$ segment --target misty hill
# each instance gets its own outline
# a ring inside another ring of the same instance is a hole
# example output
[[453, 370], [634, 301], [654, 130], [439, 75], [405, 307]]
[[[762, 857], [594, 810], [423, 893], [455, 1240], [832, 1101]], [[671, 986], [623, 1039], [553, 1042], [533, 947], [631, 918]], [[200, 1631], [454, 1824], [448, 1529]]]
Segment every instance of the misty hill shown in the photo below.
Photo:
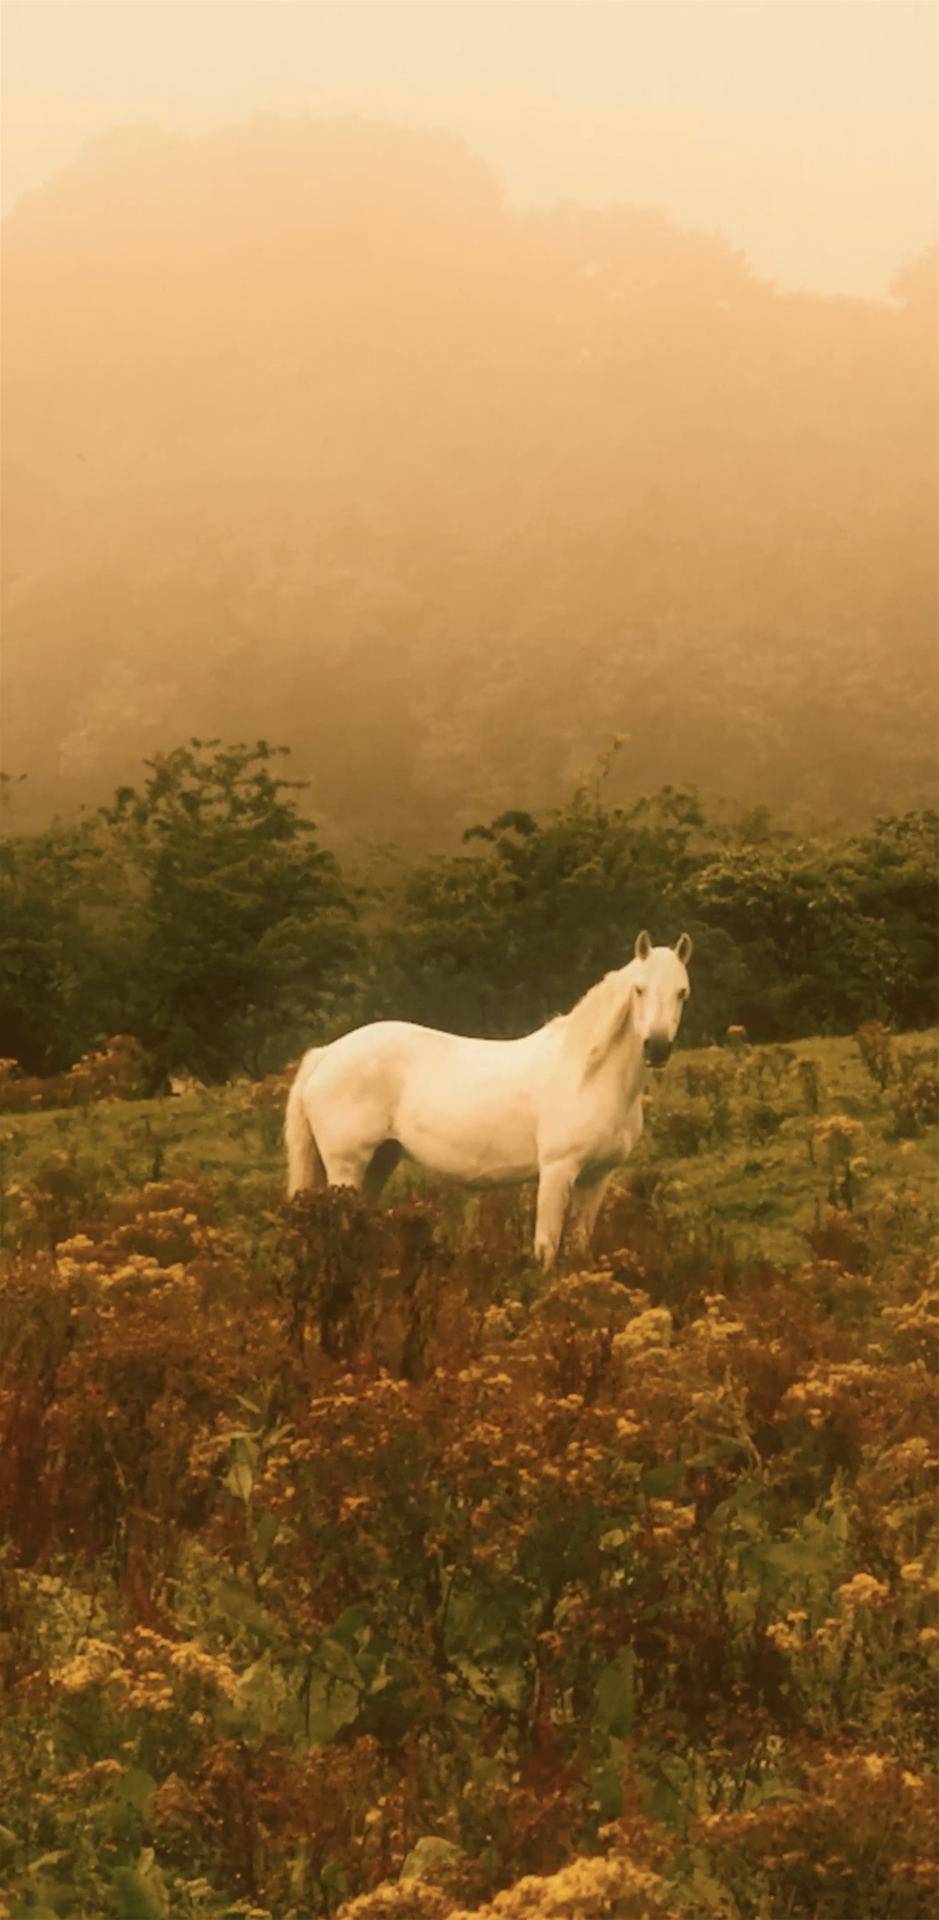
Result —
[[502, 805], [541, 807], [558, 798], [616, 730], [627, 734], [618, 787], [631, 796], [670, 782], [846, 820], [935, 803], [935, 299], [929, 261], [899, 279], [894, 305], [776, 294], [725, 243], [637, 209], [509, 211], [489, 169], [454, 138], [363, 123], [262, 120], [195, 139], [137, 130], [102, 137], [5, 222], [4, 474], [6, 769], [29, 774], [17, 818], [33, 825], [137, 777], [141, 756], [196, 734], [289, 741], [319, 817], [334, 832], [437, 842]]

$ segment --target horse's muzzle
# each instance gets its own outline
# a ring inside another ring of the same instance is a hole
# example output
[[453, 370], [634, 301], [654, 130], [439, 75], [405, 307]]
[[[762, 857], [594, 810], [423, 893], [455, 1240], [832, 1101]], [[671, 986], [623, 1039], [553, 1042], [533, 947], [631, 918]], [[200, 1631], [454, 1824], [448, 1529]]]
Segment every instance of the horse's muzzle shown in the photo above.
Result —
[[645, 1062], [653, 1068], [661, 1069], [668, 1063], [672, 1049], [672, 1042], [666, 1038], [657, 1036], [651, 1036], [644, 1041], [643, 1054]]

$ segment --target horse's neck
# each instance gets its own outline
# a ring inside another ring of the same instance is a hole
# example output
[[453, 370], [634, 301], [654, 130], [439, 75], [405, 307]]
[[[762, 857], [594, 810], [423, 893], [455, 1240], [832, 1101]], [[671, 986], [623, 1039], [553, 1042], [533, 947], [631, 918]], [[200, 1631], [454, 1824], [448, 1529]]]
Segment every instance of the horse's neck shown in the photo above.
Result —
[[613, 1082], [617, 1087], [617, 1100], [624, 1098], [622, 1082], [626, 1082], [626, 1098], [631, 1104], [642, 1078], [642, 1043], [636, 1032], [634, 1022], [633, 979], [627, 968], [605, 979], [570, 1016], [568, 1045], [585, 1085], [592, 1084], [608, 1089]]
[[641, 1090], [644, 1078], [643, 1045], [630, 1018], [624, 1030], [614, 1042], [595, 1074], [596, 1081], [605, 1088], [615, 1088], [626, 1106], [631, 1106]]

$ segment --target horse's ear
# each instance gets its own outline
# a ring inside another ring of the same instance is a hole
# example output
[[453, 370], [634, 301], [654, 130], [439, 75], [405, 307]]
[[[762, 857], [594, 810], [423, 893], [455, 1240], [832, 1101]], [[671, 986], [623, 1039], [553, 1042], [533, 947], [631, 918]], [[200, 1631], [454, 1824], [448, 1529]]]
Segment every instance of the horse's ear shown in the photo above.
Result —
[[637, 937], [634, 950], [636, 959], [644, 960], [648, 959], [651, 950], [651, 939], [648, 931], [643, 930]]
[[676, 943], [675, 952], [680, 962], [686, 966], [693, 954], [693, 942], [687, 933], [683, 932]]

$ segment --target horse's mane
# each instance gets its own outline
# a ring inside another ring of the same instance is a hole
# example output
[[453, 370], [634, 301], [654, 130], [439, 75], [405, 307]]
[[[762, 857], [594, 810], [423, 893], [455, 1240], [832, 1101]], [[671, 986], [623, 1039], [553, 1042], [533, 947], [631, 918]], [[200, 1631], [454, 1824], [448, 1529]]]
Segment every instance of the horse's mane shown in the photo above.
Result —
[[564, 1018], [565, 1030], [564, 1042], [565, 1050], [576, 1057], [589, 1058], [597, 1048], [604, 1052], [626, 1011], [631, 992], [631, 982], [626, 976], [626, 968], [609, 972], [587, 991]]

